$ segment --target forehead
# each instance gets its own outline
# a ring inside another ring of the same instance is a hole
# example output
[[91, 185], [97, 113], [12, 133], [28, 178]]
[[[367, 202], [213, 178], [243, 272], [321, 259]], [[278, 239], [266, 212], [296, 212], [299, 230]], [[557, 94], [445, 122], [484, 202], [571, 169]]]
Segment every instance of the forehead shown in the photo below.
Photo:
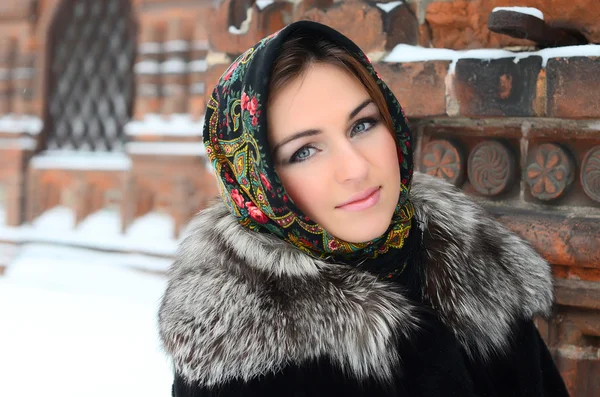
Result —
[[318, 123], [341, 121], [346, 122], [349, 113], [369, 96], [364, 86], [349, 72], [335, 65], [317, 63], [312, 65], [299, 77], [291, 81], [275, 95], [269, 106], [269, 130], [273, 130], [273, 134], [279, 135], [286, 132], [292, 133], [303, 128], [319, 128], [324, 127]]

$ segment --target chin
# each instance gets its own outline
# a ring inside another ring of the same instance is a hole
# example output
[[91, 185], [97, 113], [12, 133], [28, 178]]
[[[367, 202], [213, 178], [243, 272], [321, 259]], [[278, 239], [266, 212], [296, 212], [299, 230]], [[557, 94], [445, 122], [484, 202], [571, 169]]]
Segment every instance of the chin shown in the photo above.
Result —
[[387, 217], [378, 222], [377, 220], [372, 218], [365, 222], [353, 222], [346, 227], [340, 228], [341, 233], [337, 234], [331, 233], [342, 240], [352, 243], [365, 243], [373, 240], [383, 235], [387, 230], [390, 224], [391, 217]]

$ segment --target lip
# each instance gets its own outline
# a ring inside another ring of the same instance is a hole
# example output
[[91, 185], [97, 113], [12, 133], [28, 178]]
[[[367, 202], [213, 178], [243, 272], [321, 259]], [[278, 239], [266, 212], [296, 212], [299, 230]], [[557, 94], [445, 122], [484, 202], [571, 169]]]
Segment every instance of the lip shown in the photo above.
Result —
[[367, 209], [375, 205], [379, 201], [380, 197], [381, 187], [380, 186], [368, 189], [361, 193], [354, 196], [350, 200], [343, 204], [336, 207], [337, 209], [341, 209], [351, 211], [359, 211]]

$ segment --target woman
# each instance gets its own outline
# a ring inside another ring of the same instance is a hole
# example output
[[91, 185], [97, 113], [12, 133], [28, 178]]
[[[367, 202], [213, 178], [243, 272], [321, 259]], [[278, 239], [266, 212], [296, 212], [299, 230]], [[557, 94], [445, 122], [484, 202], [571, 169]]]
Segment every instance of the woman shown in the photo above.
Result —
[[528, 396], [567, 396], [566, 389], [545, 345], [532, 322], [532, 316], [548, 314], [553, 299], [549, 266], [530, 246], [490, 218], [459, 190], [440, 180], [413, 172], [411, 135], [399, 103], [358, 47], [339, 32], [314, 22], [303, 21], [292, 24], [256, 44], [236, 60], [221, 78], [207, 106], [204, 142], [224, 199], [198, 215], [180, 248], [159, 313], [160, 335], [175, 368], [173, 396]]

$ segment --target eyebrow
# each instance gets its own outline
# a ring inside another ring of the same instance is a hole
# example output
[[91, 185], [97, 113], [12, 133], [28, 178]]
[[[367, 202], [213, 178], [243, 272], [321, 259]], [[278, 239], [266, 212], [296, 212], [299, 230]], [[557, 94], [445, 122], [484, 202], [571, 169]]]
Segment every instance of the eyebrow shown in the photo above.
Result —
[[[277, 151], [284, 145], [292, 141], [305, 137], [314, 136], [319, 134], [323, 131], [315, 129], [310, 129], [308, 130], [302, 131], [294, 134], [284, 139], [276, 145], [274, 147], [272, 151], [273, 155], [276, 155]], [[348, 121], [352, 120], [357, 114], [367, 106], [372, 103], [374, 103], [372, 99], [367, 99], [358, 106], [350, 113], [348, 117]]]

